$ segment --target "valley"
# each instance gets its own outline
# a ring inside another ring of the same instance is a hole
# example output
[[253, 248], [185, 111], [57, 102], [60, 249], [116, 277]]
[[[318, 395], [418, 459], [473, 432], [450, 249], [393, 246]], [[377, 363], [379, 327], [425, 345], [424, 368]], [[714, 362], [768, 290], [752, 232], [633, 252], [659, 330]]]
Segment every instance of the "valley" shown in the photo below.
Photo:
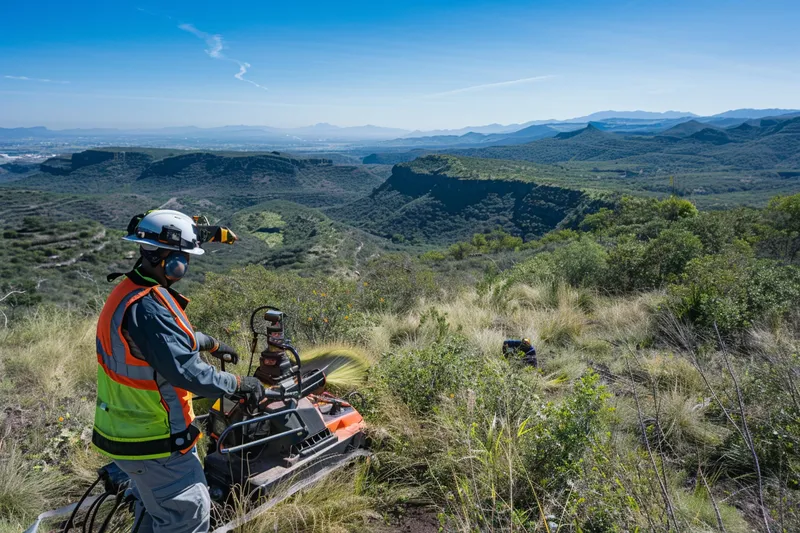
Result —
[[[344, 387], [361, 395], [374, 457], [281, 504], [242, 531], [401, 532], [410, 525], [422, 531], [602, 532], [753, 531], [765, 520], [789, 532], [800, 525], [797, 491], [800, 469], [796, 381], [800, 285], [800, 121], [799, 117], [635, 118], [594, 117], [604, 122], [520, 125], [521, 130], [420, 136], [289, 151], [270, 145], [251, 151], [155, 146], [97, 146], [0, 164], [0, 375], [0, 511], [0, 531], [17, 531], [42, 510], [74, 500], [102, 460], [85, 439], [94, 411], [96, 317], [111, 287], [105, 276], [132, 268], [137, 249], [121, 240], [131, 216], [156, 208], [175, 209], [233, 228], [240, 240], [233, 246], [209, 243], [179, 288], [191, 299], [191, 323], [247, 353], [249, 312], [257, 305], [276, 305], [290, 314], [290, 331], [302, 351], [336, 345], [363, 353], [368, 369]], [[502, 354], [503, 340], [528, 336], [537, 349], [538, 368]], [[753, 504], [759, 477], [764, 480], [763, 506]], [[739, 429], [745, 418], [751, 437]]]

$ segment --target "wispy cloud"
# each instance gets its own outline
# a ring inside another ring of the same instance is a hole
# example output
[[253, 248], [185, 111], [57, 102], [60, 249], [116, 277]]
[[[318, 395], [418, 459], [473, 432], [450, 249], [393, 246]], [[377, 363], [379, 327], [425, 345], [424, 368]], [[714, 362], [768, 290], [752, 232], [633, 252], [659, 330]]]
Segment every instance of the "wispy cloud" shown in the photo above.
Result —
[[23, 81], [28, 81], [44, 83], [64, 84], [68, 84], [71, 82], [67, 81], [54, 80], [42, 78], [34, 78], [23, 76], [5, 75], [4, 78], [9, 79]]
[[239, 72], [233, 76], [240, 81], [249, 83], [263, 90], [268, 90], [266, 87], [244, 77], [251, 65], [249, 63], [228, 57], [223, 53], [224, 43], [222, 36], [218, 34], [209, 34], [198, 29], [191, 24], [180, 24], [178, 27], [182, 30], [186, 31], [205, 41], [207, 48], [205, 51], [211, 58], [233, 62], [239, 66]]
[[435, 98], [471, 92], [477, 92], [516, 85], [518, 85], [543, 81], [555, 78], [555, 75], [544, 75], [513, 80], [486, 84], [476, 85], [438, 93], [426, 95], [426, 98]]

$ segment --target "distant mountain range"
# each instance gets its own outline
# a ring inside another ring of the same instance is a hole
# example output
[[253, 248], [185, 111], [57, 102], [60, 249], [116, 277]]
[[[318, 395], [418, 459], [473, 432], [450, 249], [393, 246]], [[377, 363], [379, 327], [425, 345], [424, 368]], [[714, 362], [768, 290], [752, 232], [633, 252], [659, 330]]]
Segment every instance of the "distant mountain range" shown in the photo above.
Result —
[[599, 129], [627, 132], [664, 130], [680, 123], [692, 120], [723, 126], [735, 125], [747, 120], [800, 112], [788, 109], [737, 109], [707, 117], [680, 111], [653, 112], [643, 111], [604, 111], [565, 120], [539, 120], [510, 125], [494, 124], [449, 130], [415, 131], [371, 125], [344, 127], [323, 123], [297, 128], [279, 128], [267, 126], [236, 125], [208, 128], [201, 128], [194, 126], [136, 129], [99, 128], [52, 130], [41, 126], [25, 128], [0, 128], [0, 140], [51, 139], [78, 139], [88, 142], [95, 140], [133, 140], [147, 138], [155, 142], [179, 139], [186, 141], [225, 142], [249, 142], [267, 145], [309, 145], [329, 143], [352, 143], [379, 142], [388, 146], [430, 147], [451, 146], [491, 146], [505, 143], [519, 144], [586, 126], [590, 123], [603, 122]]
[[581, 129], [560, 133], [552, 137], [518, 145], [507, 145], [473, 149], [451, 150], [447, 153], [483, 158], [521, 160], [544, 164], [556, 164], [562, 162], [591, 161], [596, 162], [613, 161], [636, 168], [656, 168], [666, 172], [692, 169], [717, 170], [756, 170], [794, 171], [800, 168], [800, 113], [744, 121], [737, 126], [724, 128], [694, 120], [686, 121], [653, 135], [618, 135], [602, 130], [594, 122]]
[[690, 112], [673, 111], [659, 112], [651, 112], [638, 110], [636, 111], [618, 111], [608, 110], [594, 113], [586, 116], [569, 119], [562, 122], [581, 122], [600, 121], [613, 118], [634, 119], [646, 120], [659, 119], [672, 119], [690, 117], [695, 117], [699, 116]]

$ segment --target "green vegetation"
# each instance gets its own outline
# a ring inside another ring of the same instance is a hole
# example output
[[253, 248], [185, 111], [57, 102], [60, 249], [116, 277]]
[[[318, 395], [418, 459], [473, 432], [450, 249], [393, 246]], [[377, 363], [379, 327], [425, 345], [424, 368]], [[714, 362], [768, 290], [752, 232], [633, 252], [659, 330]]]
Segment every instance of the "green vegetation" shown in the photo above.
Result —
[[[726, 142], [702, 129], [664, 138], [612, 139], [592, 130], [545, 141], [542, 146], [581, 148], [576, 160], [548, 164], [438, 155], [399, 165], [383, 185], [379, 168], [347, 166], [271, 153], [228, 154], [166, 150], [96, 150], [48, 162], [48, 173], [2, 184], [0, 196], [0, 531], [19, 531], [39, 511], [76, 499], [102, 459], [87, 445], [94, 407], [96, 313], [110, 287], [103, 276], [130, 268], [137, 250], [119, 239], [131, 215], [161, 205], [230, 225], [241, 239], [234, 247], [211, 245], [179, 288], [193, 297], [188, 311], [194, 326], [248, 352], [247, 320], [253, 307], [270, 303], [289, 313], [288, 330], [303, 352], [323, 346], [366, 353], [371, 366], [362, 387], [374, 458], [286, 501], [245, 531], [403, 531], [415, 520], [442, 531], [592, 532], [763, 531], [800, 530], [800, 440], [798, 300], [800, 296], [800, 195], [769, 196], [794, 188], [792, 177], [774, 178], [775, 168], [790, 168], [794, 160], [731, 163], [733, 146], [773, 145], [772, 133]], [[690, 196], [716, 202], [759, 202], [762, 206], [704, 211], [688, 200], [687, 177], [712, 158], [716, 163], [695, 176], [718, 190]], [[504, 338], [532, 337], [542, 364], [535, 370], [501, 356]], [[754, 181], [727, 190], [747, 166]], [[637, 155], [619, 155], [633, 143], [650, 148]], [[791, 123], [783, 125], [786, 144], [793, 142]], [[664, 169], [676, 169], [673, 186]], [[670, 147], [654, 154], [654, 142]]]
[[792, 179], [800, 168], [800, 118], [794, 118], [751, 121], [726, 130], [710, 127], [685, 135], [668, 131], [658, 135], [625, 136], [604, 132], [591, 125], [585, 129], [521, 145], [458, 150], [452, 153], [474, 157], [531, 162], [558, 166], [574, 186], [593, 188], [611, 188], [622, 191], [655, 194], [675, 193], [690, 197], [699, 204], [710, 206], [744, 204], [763, 205], [774, 195], [796, 192], [796, 184]]
[[368, 196], [348, 205], [327, 210], [332, 217], [385, 238], [416, 245], [451, 243], [472, 235], [476, 229], [485, 232], [498, 228], [530, 240], [562, 225], [569, 225], [571, 220], [582, 212], [594, 210], [607, 204], [606, 194], [594, 193], [567, 184], [568, 178], [557, 168], [512, 162], [503, 162], [446, 156], [427, 156], [408, 163], [395, 166], [391, 177]]
[[[518, 284], [501, 299], [494, 290], [481, 295], [468, 287], [427, 296], [427, 303], [403, 312], [392, 304], [406, 282], [392, 281], [372, 294], [369, 283], [275, 273], [256, 267], [213, 278], [197, 294], [189, 310], [195, 324], [244, 348], [248, 340], [240, 333], [251, 304], [269, 301], [291, 311], [293, 335], [305, 346], [332, 340], [359, 345], [377, 359], [364, 390], [376, 457], [371, 462], [282, 505], [261, 523], [288, 529], [364, 531], [403, 523], [397, 509], [423, 504], [446, 530], [479, 529], [537, 531], [547, 526], [597, 531], [715, 530], [721, 521], [727, 531], [751, 531], [761, 518], [753, 503], [754, 471], [744, 443], [733, 424], [740, 420], [732, 382], [722, 370], [726, 356], [741, 386], [750, 431], [758, 445], [767, 506], [774, 511], [774, 526], [792, 530], [800, 518], [790, 503], [798, 474], [798, 430], [785, 370], [797, 369], [791, 354], [796, 341], [787, 328], [751, 330], [751, 349], [765, 358], [763, 363], [721, 352], [711, 344], [691, 353], [672, 344], [673, 335], [659, 327], [658, 291], [629, 296], [609, 296], [546, 283]], [[15, 487], [5, 492], [7, 530], [18, 528], [40, 508], [74, 498], [91, 466], [101, 462], [82, 437], [91, 423], [94, 358], [92, 352], [93, 322], [68, 314], [47, 312], [17, 323], [0, 341], [0, 361], [5, 375], [1, 401], [12, 407], [4, 444], [5, 468], [14, 468]], [[541, 371], [517, 366], [498, 354], [503, 337], [534, 332], [542, 363]], [[404, 277], [403, 269], [387, 270], [381, 265], [381, 278]], [[722, 403], [706, 403], [710, 386]], [[54, 328], [69, 333], [56, 338], [46, 333]], [[41, 357], [58, 361], [58, 365], [38, 365]], [[769, 406], [760, 401], [764, 393], [775, 399]], [[345, 500], [349, 512], [335, 512]]]
[[65, 193], [79, 190], [86, 194], [134, 193], [167, 198], [187, 196], [228, 206], [245, 204], [249, 205], [271, 198], [279, 198], [317, 206], [338, 204], [367, 193], [381, 182], [384, 176], [378, 168], [352, 165], [334, 165], [330, 159], [314, 158], [299, 158], [272, 152], [211, 152], [137, 148], [118, 149], [111, 148], [90, 150], [48, 160], [41, 164], [41, 173], [11, 182], [11, 186]]

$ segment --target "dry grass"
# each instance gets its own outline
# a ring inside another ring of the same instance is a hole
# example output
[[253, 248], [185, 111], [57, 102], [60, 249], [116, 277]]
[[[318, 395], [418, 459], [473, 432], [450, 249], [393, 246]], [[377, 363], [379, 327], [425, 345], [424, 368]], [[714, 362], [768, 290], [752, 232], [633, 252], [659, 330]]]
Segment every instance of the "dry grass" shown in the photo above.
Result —
[[[16, 448], [11, 448], [0, 455], [0, 520], [8, 520], [7, 525], [10, 529], [15, 523], [11, 520], [18, 521], [16, 525], [34, 518], [45, 508], [52, 491], [57, 488], [57, 484], [53, 477], [43, 475], [33, 469]], [[4, 523], [0, 521], [0, 528]]]
[[648, 293], [642, 295], [626, 298], [613, 298], [605, 299], [598, 304], [594, 314], [594, 320], [597, 325], [596, 329], [598, 336], [608, 341], [623, 342], [632, 345], [646, 344], [653, 335], [653, 311], [654, 303], [659, 297], [659, 293]]
[[698, 396], [707, 392], [702, 377], [696, 367], [684, 357], [680, 357], [673, 354], [665, 355], [661, 353], [657, 353], [651, 356], [640, 358], [640, 364], [642, 368], [657, 385], [661, 389], [679, 389], [690, 395]]
[[356, 472], [342, 471], [330, 475], [309, 489], [301, 492], [264, 513], [238, 530], [242, 533], [260, 533], [265, 531], [284, 532], [325, 533], [345, 533], [368, 530], [368, 524], [381, 521], [381, 516], [374, 509], [374, 498], [363, 491], [364, 465], [356, 466]]
[[676, 389], [659, 396], [660, 410], [660, 425], [663, 432], [663, 436], [677, 453], [692, 448], [715, 445], [720, 443], [725, 430], [713, 424], [707, 419], [706, 414], [710, 403], [687, 396]]
[[[468, 341], [477, 373], [474, 379], [489, 382], [495, 370], [507, 388], [520, 387], [545, 402], [559, 403], [591, 366], [608, 368], [607, 385], [615, 394], [610, 400], [617, 422], [607, 426], [609, 447], [619, 449], [607, 459], [626, 483], [635, 482], [638, 471], [624, 471], [626, 455], [648, 468], [644, 454], [637, 411], [630, 395], [630, 379], [620, 362], [635, 352], [637, 363], [633, 377], [642, 401], [644, 416], [651, 430], [656, 416], [651, 385], [655, 383], [659, 402], [658, 417], [670, 469], [688, 455], [699, 453], [720, 443], [727, 431], [711, 422], [703, 378], [680, 350], [670, 355], [654, 349], [656, 292], [628, 298], [605, 297], [551, 282], [534, 285], [518, 285], [483, 295], [473, 291], [459, 292], [446, 302], [428, 302], [405, 314], [380, 313], [367, 316], [367, 323], [347, 337], [359, 346], [328, 345], [301, 352], [306, 365], [334, 365], [328, 383], [343, 389], [360, 388], [369, 399], [367, 411], [375, 454], [370, 465], [347, 469], [271, 510], [242, 531], [333, 532], [373, 531], [384, 526], [380, 513], [395, 508], [399, 502], [434, 503], [448, 514], [447, 530], [485, 530], [486, 525], [473, 520], [475, 503], [493, 501], [506, 513], [509, 497], [495, 490], [512, 482], [520, 491], [532, 487], [510, 441], [488, 431], [485, 442], [476, 442], [470, 427], [445, 432], [448, 409], [469, 409], [476, 385], [470, 382], [437, 404], [428, 416], [415, 417], [390, 386], [374, 381], [366, 370], [386, 352], [429, 347], [442, 332], [435, 316], [445, 316], [451, 334], [456, 332]], [[94, 322], [63, 313], [44, 311], [10, 331], [0, 332], [0, 401], [24, 407], [27, 425], [25, 447], [41, 455], [54, 447], [53, 435], [64, 429], [91, 426], [96, 363], [94, 355]], [[65, 443], [60, 470], [68, 473], [72, 486], [67, 490], [53, 471], [38, 472], [11, 447], [12, 438], [0, 431], [0, 530], [18, 531], [31, 514], [45, 509], [92, 477], [100, 458], [79, 442]], [[690, 491], [677, 475], [670, 477], [669, 492], [681, 525], [688, 531], [717, 531], [716, 516], [711, 500], [702, 488]], [[540, 352], [540, 371], [526, 369], [515, 376], [516, 369], [502, 360], [501, 348], [504, 338], [530, 336]], [[797, 348], [791, 335], [766, 330], [753, 333], [751, 342], [760, 357]], [[645, 527], [644, 514], [663, 511], [656, 488], [642, 486], [630, 491], [646, 499], [625, 510]], [[730, 533], [749, 531], [740, 511], [716, 499], [726, 530]], [[478, 424], [495, 424], [503, 436], [520, 434], [520, 422], [494, 414]], [[443, 451], [459, 452], [449, 472], [432, 467], [432, 457]], [[540, 494], [546, 513], [565, 507], [555, 494]], [[534, 514], [522, 525], [514, 525], [514, 531], [545, 531]], [[73, 423], [60, 425], [53, 420], [69, 409]], [[233, 371], [245, 372], [246, 360]], [[522, 419], [535, 414], [527, 406]], [[493, 513], [491, 506], [480, 509], [481, 513]], [[606, 505], [600, 497], [590, 505]], [[462, 454], [466, 441], [473, 448]], [[509, 463], [513, 466], [512, 479], [508, 478]], [[518, 381], [503, 379], [524, 376]], [[237, 345], [247, 344], [244, 336]]]
[[15, 383], [15, 388], [40, 397], [66, 398], [91, 391], [96, 380], [97, 364], [95, 346], [95, 322], [78, 317], [72, 313], [46, 308], [24, 322], [7, 335], [0, 346], [0, 358], [6, 376]]

